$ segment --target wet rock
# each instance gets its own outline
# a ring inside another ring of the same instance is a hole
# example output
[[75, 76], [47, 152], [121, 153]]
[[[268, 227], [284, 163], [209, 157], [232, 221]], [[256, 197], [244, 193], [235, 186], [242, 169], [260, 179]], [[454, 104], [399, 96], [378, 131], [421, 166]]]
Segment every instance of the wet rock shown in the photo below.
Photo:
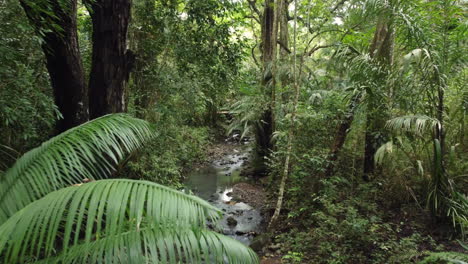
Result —
[[237, 221], [234, 217], [231, 216], [226, 219], [228, 226], [232, 226], [230, 227], [236, 226], [238, 222]]
[[233, 193], [231, 192], [226, 193], [227, 196], [232, 197]]

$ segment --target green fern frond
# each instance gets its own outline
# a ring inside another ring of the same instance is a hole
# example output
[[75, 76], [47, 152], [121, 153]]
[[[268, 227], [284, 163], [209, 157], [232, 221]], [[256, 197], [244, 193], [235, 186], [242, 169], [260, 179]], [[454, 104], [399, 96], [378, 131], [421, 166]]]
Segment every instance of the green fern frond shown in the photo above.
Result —
[[[65, 252], [84, 243], [88, 244], [101, 238], [118, 236], [127, 231], [137, 231], [145, 227], [154, 228], [166, 227], [181, 230], [192, 227], [201, 228], [205, 226], [207, 220], [214, 222], [218, 220], [221, 214], [218, 210], [202, 199], [151, 182], [119, 179], [102, 180], [74, 186], [55, 191], [32, 203], [16, 213], [0, 226], [0, 258], [8, 263], [24, 263], [28, 256], [38, 259], [55, 256], [59, 252]], [[109, 241], [103, 245], [110, 249], [113, 244], [124, 242], [119, 239], [115, 241]], [[144, 240], [149, 244], [155, 244], [155, 242]]]
[[149, 123], [145, 121], [133, 118], [124, 114], [112, 114], [94, 120], [69, 130], [45, 142], [41, 146], [26, 153], [6, 172], [0, 180], [0, 224], [5, 222], [7, 218], [33, 201], [44, 196], [49, 193], [58, 189], [82, 182], [86, 179], [94, 180], [108, 177], [116, 164], [123, 158], [125, 154], [133, 151], [141, 146], [143, 142], [149, 139], [154, 135]]

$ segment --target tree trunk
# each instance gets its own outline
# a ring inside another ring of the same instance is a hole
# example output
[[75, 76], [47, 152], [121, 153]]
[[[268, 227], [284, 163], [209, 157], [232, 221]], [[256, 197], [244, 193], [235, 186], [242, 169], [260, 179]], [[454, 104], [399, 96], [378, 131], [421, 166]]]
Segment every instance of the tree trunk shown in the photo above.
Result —
[[[85, 84], [84, 73], [78, 45], [77, 26], [76, 20], [77, 16], [77, 0], [71, 0], [67, 1], [68, 5], [64, 5], [60, 0], [44, 1], [35, 2], [25, 0], [21, 0], [20, 2], [28, 18], [35, 28], [38, 33], [43, 35], [44, 42], [42, 46], [46, 59], [46, 65], [50, 76], [55, 102], [63, 118], [57, 122], [57, 131], [61, 132], [81, 124], [88, 120], [88, 103], [87, 88]], [[54, 16], [42, 12], [41, 10], [51, 10]]]
[[123, 112], [125, 109], [125, 89], [134, 60], [134, 56], [132, 52], [127, 49], [127, 33], [131, 9], [131, 0], [88, 0], [87, 2], [93, 24], [93, 45], [92, 66], [89, 84], [89, 89], [90, 117], [95, 118], [110, 113]]
[[277, 12], [277, 8], [275, 5], [275, 0], [265, 0], [264, 11], [262, 17], [262, 40], [261, 47], [262, 51], [263, 73], [262, 85], [263, 89], [263, 93], [270, 101], [266, 109], [262, 114], [261, 119], [256, 128], [256, 138], [258, 149], [258, 154], [262, 156], [268, 156], [273, 147], [272, 140], [273, 133], [275, 129], [274, 117], [275, 99], [275, 65], [278, 27]]
[[288, 21], [289, 23], [288, 16], [289, 2], [286, 0], [279, 0], [282, 2], [279, 17], [279, 33], [280, 51], [280, 55], [281, 59], [283, 59], [287, 58], [289, 53], [290, 53], [289, 46], [289, 36]]
[[[367, 119], [365, 139], [364, 164], [364, 180], [369, 180], [369, 175], [375, 172], [375, 161], [374, 157], [378, 147], [386, 141], [384, 133], [384, 129], [387, 111], [384, 100], [373, 98], [369, 98], [367, 113]], [[370, 56], [383, 67], [390, 67], [393, 62], [394, 30], [390, 20], [387, 18], [381, 18], [378, 22], [372, 43], [370, 47]], [[386, 76], [378, 76], [379, 80], [384, 80]]]
[[333, 145], [329, 154], [327, 167], [325, 171], [325, 175], [329, 177], [333, 175], [335, 168], [335, 163], [338, 157], [338, 155], [344, 144], [350, 128], [354, 119], [356, 109], [359, 103], [359, 99], [362, 95], [360, 93], [353, 96], [348, 106], [348, 109], [343, 119], [342, 119], [336, 132]]

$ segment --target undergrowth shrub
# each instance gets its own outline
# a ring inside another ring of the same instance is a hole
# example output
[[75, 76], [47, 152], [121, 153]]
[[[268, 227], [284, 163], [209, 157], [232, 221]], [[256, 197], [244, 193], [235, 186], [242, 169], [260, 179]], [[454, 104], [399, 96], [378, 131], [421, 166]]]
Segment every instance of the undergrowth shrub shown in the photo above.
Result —
[[[413, 227], [414, 223], [409, 222], [405, 219], [389, 219], [388, 215], [392, 215], [382, 201], [383, 197], [381, 187], [377, 184], [362, 184], [355, 186], [345, 178], [339, 177], [332, 177], [321, 182], [321, 191], [316, 194], [309, 194], [309, 198], [303, 196], [300, 206], [290, 208], [290, 212], [286, 221], [290, 223], [291, 229], [276, 238], [285, 245], [285, 252], [294, 252], [302, 256], [302, 263], [414, 263], [423, 259], [427, 250], [444, 250], [431, 237], [418, 232], [417, 228]], [[285, 263], [293, 263], [291, 258], [284, 258]]]
[[195, 127], [171, 125], [167, 127], [158, 129], [159, 135], [149, 142], [142, 152], [137, 155], [138, 159], [131, 160], [128, 164], [126, 171], [128, 178], [149, 180], [158, 183], [176, 187], [180, 187], [183, 180], [183, 172], [189, 170], [192, 164], [201, 161], [205, 159], [204, 152], [205, 147], [208, 142], [209, 133], [207, 127]]

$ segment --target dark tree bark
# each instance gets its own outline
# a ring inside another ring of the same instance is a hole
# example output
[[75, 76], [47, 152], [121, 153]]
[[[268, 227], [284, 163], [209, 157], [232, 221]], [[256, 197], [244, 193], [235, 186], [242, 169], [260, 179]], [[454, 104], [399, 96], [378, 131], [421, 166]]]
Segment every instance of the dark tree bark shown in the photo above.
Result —
[[[85, 83], [83, 68], [79, 50], [77, 32], [77, 0], [70, 0], [64, 1], [60, 0], [42, 1], [20, 0], [21, 5], [25, 11], [28, 18], [39, 34], [43, 35], [44, 42], [42, 46], [46, 59], [46, 64], [50, 77], [56, 104], [63, 117], [57, 124], [57, 131], [61, 132], [85, 122], [88, 120], [88, 106], [87, 87]], [[54, 16], [45, 13], [41, 10], [49, 10]]]
[[96, 118], [106, 114], [125, 111], [125, 89], [134, 60], [134, 56], [132, 52], [127, 49], [127, 33], [131, 9], [131, 0], [88, 0], [86, 2], [91, 15], [93, 26], [93, 45], [92, 66], [89, 84], [89, 106], [91, 118]]
[[275, 65], [277, 41], [278, 23], [276, 18], [277, 12], [275, 5], [275, 0], [265, 0], [264, 11], [262, 17], [262, 37], [261, 48], [262, 52], [263, 74], [262, 85], [264, 94], [270, 99], [267, 109], [262, 114], [261, 119], [256, 128], [256, 139], [258, 147], [258, 153], [262, 156], [268, 156], [273, 147], [272, 140], [273, 133], [275, 129], [274, 116], [275, 100]]

